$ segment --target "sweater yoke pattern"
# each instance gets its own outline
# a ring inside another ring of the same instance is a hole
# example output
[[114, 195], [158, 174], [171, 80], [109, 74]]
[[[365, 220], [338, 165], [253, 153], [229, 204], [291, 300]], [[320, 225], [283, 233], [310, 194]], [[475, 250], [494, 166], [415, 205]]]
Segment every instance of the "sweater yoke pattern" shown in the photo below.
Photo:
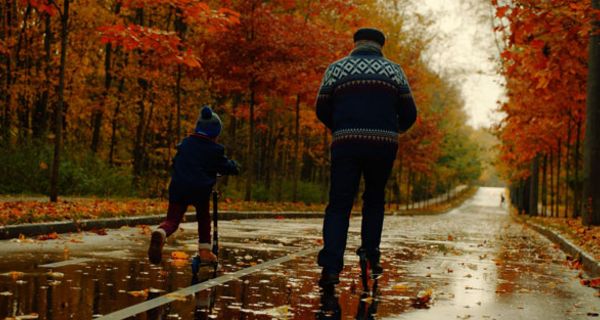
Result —
[[399, 87], [408, 87], [408, 82], [400, 66], [384, 58], [366, 58], [351, 56], [334, 63], [328, 68], [324, 77], [323, 86], [330, 87], [349, 76], [354, 76], [358, 75], [363, 76], [374, 75], [383, 76], [391, 80]]

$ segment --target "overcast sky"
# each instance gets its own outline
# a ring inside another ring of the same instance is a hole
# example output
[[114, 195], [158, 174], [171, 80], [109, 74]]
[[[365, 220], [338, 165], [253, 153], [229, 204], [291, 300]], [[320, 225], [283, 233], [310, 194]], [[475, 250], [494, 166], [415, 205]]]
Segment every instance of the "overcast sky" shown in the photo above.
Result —
[[[497, 108], [497, 101], [503, 97], [502, 78], [496, 74], [497, 65], [495, 60], [499, 53], [494, 41], [494, 36], [489, 18], [489, 8], [486, 0], [417, 0], [417, 6], [414, 10], [432, 19], [434, 23], [432, 31], [437, 35], [428, 52], [427, 57], [434, 70], [448, 74], [459, 81], [466, 104], [465, 108], [470, 117], [470, 124], [475, 127], [487, 127], [500, 120], [501, 116], [493, 111]], [[479, 9], [473, 8], [472, 3], [476, 3], [480, 3]]]

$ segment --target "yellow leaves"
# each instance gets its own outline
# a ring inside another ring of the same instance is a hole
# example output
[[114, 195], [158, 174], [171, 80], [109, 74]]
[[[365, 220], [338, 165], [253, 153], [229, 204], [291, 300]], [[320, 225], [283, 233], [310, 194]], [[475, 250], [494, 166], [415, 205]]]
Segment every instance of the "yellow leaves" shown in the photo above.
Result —
[[173, 292], [175, 293], [170, 293], [166, 295], [165, 296], [165, 297], [176, 300], [177, 301], [181, 301], [183, 302], [188, 301], [188, 296], [181, 294], [177, 293]]
[[394, 293], [404, 293], [408, 291], [409, 289], [408, 283], [404, 282], [402, 283], [398, 283], [392, 286], [392, 291], [394, 291]]
[[185, 260], [189, 259], [189, 255], [186, 253], [182, 251], [175, 251], [171, 253], [171, 259], [176, 260]]
[[58, 272], [49, 272], [45, 274], [51, 278], [57, 279], [61, 279], [64, 278], [64, 273]]
[[172, 265], [179, 268], [187, 266], [189, 258], [188, 254], [182, 251], [175, 251], [171, 253], [171, 261], [170, 261]]

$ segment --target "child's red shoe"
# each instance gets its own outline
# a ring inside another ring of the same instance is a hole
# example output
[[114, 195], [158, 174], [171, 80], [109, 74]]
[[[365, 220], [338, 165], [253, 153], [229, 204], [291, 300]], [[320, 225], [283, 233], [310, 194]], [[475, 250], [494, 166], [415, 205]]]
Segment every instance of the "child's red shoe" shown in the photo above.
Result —
[[149, 249], [148, 250], [148, 257], [151, 263], [155, 264], [159, 264], [162, 259], [162, 249], [164, 245], [166, 237], [166, 232], [162, 229], [158, 228], [158, 229], [152, 232]]
[[213, 264], [217, 262], [217, 258], [215, 254], [211, 251], [210, 246], [209, 244], [199, 244], [198, 253], [197, 255], [199, 259], [201, 264]]

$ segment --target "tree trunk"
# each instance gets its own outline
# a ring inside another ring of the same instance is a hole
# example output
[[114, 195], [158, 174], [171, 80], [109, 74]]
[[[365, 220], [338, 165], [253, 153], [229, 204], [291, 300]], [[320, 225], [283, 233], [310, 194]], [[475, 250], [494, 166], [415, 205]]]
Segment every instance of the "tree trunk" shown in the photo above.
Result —
[[70, 0], [64, 0], [63, 7], [63, 12], [61, 16], [61, 48], [60, 63], [59, 76], [58, 99], [55, 114], [55, 131], [54, 152], [51, 176], [50, 185], [50, 202], [57, 202], [58, 198], [59, 169], [62, 144], [62, 138], [63, 118], [62, 120], [64, 101], [65, 75], [67, 46], [68, 42], [68, 30], [69, 8], [69, 4]]
[[254, 125], [255, 127], [254, 118], [255, 98], [255, 94], [254, 89], [251, 89], [250, 94], [250, 101], [249, 106], [250, 110], [249, 121], [249, 129], [248, 154], [247, 158], [248, 164], [245, 197], [244, 196], [245, 201], [251, 201], [252, 197], [252, 190], [254, 177], [255, 165], [254, 160], [255, 156], [254, 143]]
[[406, 208], [409, 209], [414, 208], [413, 197], [414, 188], [413, 190], [414, 183], [414, 173], [413, 173], [411, 168], [409, 168], [409, 170], [407, 182], [407, 204]]
[[[5, 101], [3, 117], [2, 130], [2, 134], [5, 145], [10, 145], [10, 137], [11, 115], [11, 105], [12, 99], [11, 95], [12, 73], [12, 66], [11, 55], [9, 54], [5, 56], [5, 67], [6, 71], [5, 80]], [[8, 0], [5, 2], [6, 18], [6, 39], [12, 39], [12, 26], [13, 22], [12, 11], [11, 5], [14, 0]]]
[[571, 149], [572, 127], [572, 121], [570, 118], [568, 124], [568, 129], [566, 145], [566, 164], [565, 168], [566, 172], [565, 185], [565, 217], [569, 217], [569, 207], [570, 185], [570, 167]]
[[296, 98], [295, 115], [295, 128], [294, 147], [293, 170], [293, 174], [292, 201], [297, 202], [298, 183], [298, 179], [299, 179], [298, 175], [299, 167], [298, 165], [299, 161], [299, 155], [300, 119], [300, 95], [298, 94]]
[[91, 150], [93, 153], [97, 153], [100, 141], [101, 130], [104, 110], [102, 109], [106, 108], [108, 99], [109, 92], [112, 80], [111, 69], [111, 60], [112, 46], [109, 42], [105, 47], [105, 58], [104, 65], [105, 73], [104, 90], [102, 96], [101, 105], [97, 106], [92, 115], [92, 124], [93, 128], [91, 146]]
[[550, 194], [550, 216], [553, 217], [555, 212], [555, 199], [554, 180], [554, 176], [555, 178], [554, 171], [554, 151], [551, 151], [550, 156], [550, 161], [549, 166], [550, 164], [550, 184], [549, 188]]
[[[176, 115], [176, 127], [177, 141], [180, 141], [181, 137], [181, 83], [183, 71], [183, 66], [180, 64], [177, 65], [176, 84], [176, 108], [177, 106]], [[187, 30], [187, 26], [185, 23], [182, 10], [177, 7], [174, 24], [176, 33], [181, 41], [178, 50], [182, 53], [185, 49], [183, 44], [185, 40], [185, 34]]]
[[182, 68], [181, 64], [178, 64], [177, 68], [176, 83], [176, 141], [180, 141], [181, 139], [181, 86], [182, 72]]
[[543, 170], [542, 183], [542, 214], [543, 216], [547, 216], [547, 173], [548, 157], [546, 153], [544, 156], [543, 165], [542, 172]]
[[532, 162], [531, 169], [530, 187], [529, 202], [529, 208], [528, 212], [530, 216], [538, 216], [538, 203], [539, 181], [539, 155], [537, 155]]
[[581, 202], [582, 198], [581, 194], [582, 188], [580, 178], [581, 180], [580, 173], [580, 161], [581, 143], [581, 139], [582, 123], [581, 119], [577, 119], [577, 123], [576, 142], [574, 160], [575, 173], [574, 208], [574, 212], [573, 216], [576, 218], [581, 215]]
[[48, 113], [49, 91], [51, 87], [51, 43], [53, 39], [53, 34], [51, 28], [51, 16], [48, 14], [44, 14], [45, 31], [44, 44], [44, 87], [40, 97], [36, 106], [36, 111], [34, 117], [33, 133], [35, 138], [41, 138], [45, 136], [48, 128]]
[[[323, 125], [323, 148], [324, 152], [323, 159], [329, 159], [329, 161], [326, 161], [322, 169], [322, 178], [323, 190], [328, 190], [330, 183], [330, 169], [328, 165], [330, 162], [330, 154], [328, 134], [328, 129]], [[328, 196], [328, 192], [322, 192], [321, 202], [325, 203]]]
[[[594, 23], [593, 32], [590, 38], [589, 53], [589, 66], [587, 96], [587, 109], [586, 130], [584, 150], [584, 172], [583, 197], [584, 201], [583, 220], [583, 225], [600, 225], [600, 128], [598, 124], [600, 123], [600, 33], [600, 18], [596, 17]], [[592, 7], [597, 10], [600, 9], [600, 0], [592, 0]]]
[[556, 217], [560, 217], [560, 206], [561, 202], [560, 193], [561, 181], [560, 183], [561, 173], [561, 162], [562, 144], [562, 140], [558, 139], [557, 160], [556, 184]]
[[399, 164], [396, 182], [396, 188], [397, 186], [396, 194], [397, 192], [396, 199], [397, 199], [396, 208], [398, 210], [400, 209], [401, 199], [401, 188], [402, 182], [403, 164], [404, 166], [403, 159], [403, 153], [400, 154]]
[[[134, 139], [133, 160], [133, 164], [134, 182], [138, 182], [138, 181], [142, 174], [143, 170], [144, 148], [143, 150], [144, 139], [145, 111], [145, 102], [146, 96], [149, 86], [149, 84], [147, 80], [143, 78], [138, 78], [137, 81], [142, 90], [138, 103], [138, 123], [136, 129], [136, 134]], [[136, 10], [136, 17], [140, 26], [144, 26], [144, 10], [141, 8]], [[140, 52], [138, 52], [140, 61], [138, 62], [141, 67], [143, 64], [143, 60]]]
[[115, 151], [116, 143], [116, 134], [118, 123], [118, 117], [120, 113], [120, 108], [122, 101], [122, 95], [124, 91], [124, 80], [125, 79], [121, 78], [118, 91], [119, 93], [118, 99], [116, 104], [112, 119], [111, 128], [111, 138], [109, 156], [109, 163], [112, 167], [114, 164]]

